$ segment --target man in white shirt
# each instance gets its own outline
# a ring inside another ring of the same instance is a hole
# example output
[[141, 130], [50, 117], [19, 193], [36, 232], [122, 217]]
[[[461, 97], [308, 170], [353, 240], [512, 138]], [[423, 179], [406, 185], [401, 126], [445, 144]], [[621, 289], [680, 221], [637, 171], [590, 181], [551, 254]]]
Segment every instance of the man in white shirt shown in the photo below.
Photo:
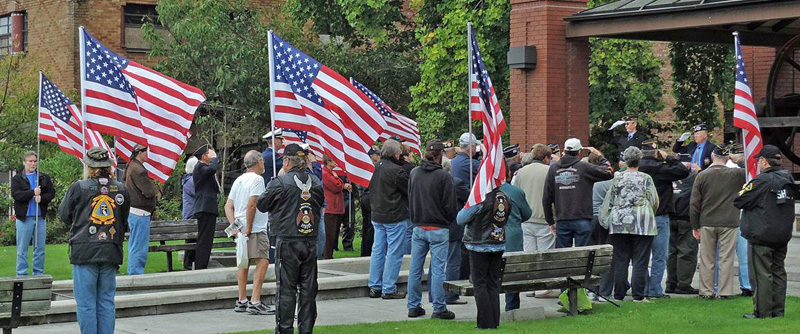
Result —
[[247, 245], [248, 258], [256, 261], [256, 268], [253, 278], [253, 286], [252, 293], [249, 303], [246, 294], [246, 288], [249, 268], [240, 268], [237, 272], [239, 294], [234, 311], [262, 315], [275, 314], [274, 308], [268, 307], [260, 301], [261, 295], [261, 290], [269, 263], [269, 241], [267, 233], [268, 214], [256, 210], [256, 200], [265, 190], [264, 178], [262, 176], [265, 170], [264, 160], [258, 151], [252, 150], [245, 155], [244, 165], [247, 169], [245, 174], [238, 177], [233, 184], [225, 206], [225, 211], [227, 219], [230, 224], [238, 222], [244, 226], [241, 230], [234, 230], [234, 237], [246, 236], [248, 238]]

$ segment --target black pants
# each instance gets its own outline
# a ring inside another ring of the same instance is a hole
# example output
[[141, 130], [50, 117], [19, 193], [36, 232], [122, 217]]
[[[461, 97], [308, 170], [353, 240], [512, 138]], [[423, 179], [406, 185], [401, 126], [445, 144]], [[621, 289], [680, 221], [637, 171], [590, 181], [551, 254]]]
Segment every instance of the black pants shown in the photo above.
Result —
[[463, 242], [461, 245], [461, 262], [459, 268], [459, 280], [465, 280], [471, 278], [471, 251], [467, 250], [465, 245]]
[[666, 286], [669, 288], [683, 290], [692, 290], [691, 284], [695, 273], [697, 269], [698, 255], [698, 243], [692, 234], [692, 228], [690, 222], [684, 220], [670, 219], [670, 229], [669, 252], [667, 263], [667, 277]]
[[325, 229], [325, 245], [323, 253], [323, 259], [332, 259], [333, 257], [334, 250], [338, 244], [338, 228], [340, 224], [344, 217], [344, 214], [334, 214], [324, 213]]
[[362, 235], [361, 250], [360, 255], [363, 257], [367, 256], [371, 256], [371, 254], [374, 238], [374, 231], [373, 226], [371, 220], [371, 209], [365, 206], [361, 206], [362, 218]]
[[276, 334], [285, 333], [293, 334], [293, 325], [295, 317], [295, 311], [297, 308], [297, 320], [299, 333], [312, 333], [317, 316], [317, 312], [315, 299], [318, 291], [317, 274], [317, 243], [316, 238], [307, 241], [285, 240], [278, 238], [276, 248], [277, 261], [275, 265], [277, 291], [276, 296]]
[[474, 287], [474, 296], [477, 308], [477, 327], [481, 329], [494, 328], [498, 328], [500, 321], [500, 306], [499, 302], [502, 259], [503, 252], [493, 252], [489, 253], [475, 252], [470, 252], [470, 261], [472, 268], [472, 280]]
[[785, 304], [787, 285], [787, 274], [785, 268], [785, 259], [787, 251], [787, 246], [777, 247], [773, 247], [749, 243], [748, 248], [749, 272], [750, 279], [754, 294], [754, 314], [759, 317], [767, 318], [772, 317], [783, 317], [785, 310]]
[[[345, 201], [345, 212], [339, 222], [336, 226], [335, 234], [337, 242], [334, 244], [335, 248], [334, 249], [338, 251], [338, 241], [340, 234], [342, 239], [342, 246], [344, 251], [353, 251], [353, 244], [355, 233], [354, 219], [351, 218], [350, 206], [349, 206], [347, 201]], [[326, 239], [327, 237], [327, 229], [326, 231]], [[326, 222], [327, 225], [327, 219]]]
[[614, 249], [611, 269], [614, 273], [614, 298], [618, 300], [623, 300], [627, 291], [628, 264], [632, 262], [633, 271], [631, 277], [631, 281], [632, 295], [634, 300], [642, 300], [645, 296], [645, 291], [647, 274], [652, 244], [653, 236], [646, 236], [626, 234], [609, 234], [609, 240]]
[[195, 214], [198, 225], [198, 235], [195, 256], [195, 269], [206, 269], [208, 266], [215, 233], [215, 228], [217, 215], [215, 214], [201, 212]]

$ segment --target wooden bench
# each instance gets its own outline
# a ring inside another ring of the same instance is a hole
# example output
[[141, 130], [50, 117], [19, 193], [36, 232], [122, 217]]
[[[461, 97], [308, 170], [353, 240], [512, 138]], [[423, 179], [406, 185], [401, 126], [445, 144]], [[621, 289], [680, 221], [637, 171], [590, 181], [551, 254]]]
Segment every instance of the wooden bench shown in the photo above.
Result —
[[[183, 241], [191, 239], [197, 239], [198, 232], [196, 219], [189, 219], [187, 220], [159, 221], [151, 221], [150, 226], [150, 242], [157, 241], [160, 245], [153, 245], [149, 246], [149, 252], [166, 252], [168, 271], [173, 271], [172, 258], [172, 253], [177, 251], [196, 250], [197, 242], [188, 242], [180, 244], [167, 244], [168, 241]], [[224, 231], [229, 225], [225, 218], [218, 218], [216, 223], [215, 232], [215, 238], [222, 238], [227, 237]], [[235, 242], [229, 239], [228, 241], [216, 242], [212, 243], [212, 248], [235, 247]]]
[[38, 275], [36, 276], [10, 277], [4, 277], [0, 278], [0, 325], [3, 329], [3, 334], [10, 334], [13, 328], [25, 325], [42, 323], [51, 306], [52, 290], [52, 277], [48, 275]]
[[[610, 269], [613, 247], [609, 245], [598, 245], [581, 247], [556, 249], [533, 252], [510, 252], [503, 255], [501, 286], [501, 292], [510, 293], [539, 290], [560, 289], [568, 289], [569, 303], [569, 311], [571, 315], [577, 314], [577, 289], [599, 285], [600, 278], [599, 274], [606, 272]], [[473, 284], [468, 280], [459, 280], [444, 282], [445, 290], [471, 297], [474, 293]]]

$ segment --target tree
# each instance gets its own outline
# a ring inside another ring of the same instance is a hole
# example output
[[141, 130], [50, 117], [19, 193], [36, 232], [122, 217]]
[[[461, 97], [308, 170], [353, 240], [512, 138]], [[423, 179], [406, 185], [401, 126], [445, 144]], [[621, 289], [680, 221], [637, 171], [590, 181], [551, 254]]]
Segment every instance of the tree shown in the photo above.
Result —
[[734, 76], [730, 68], [734, 62], [732, 45], [699, 44], [689, 43], [672, 43], [670, 47], [671, 64], [673, 69], [673, 94], [676, 100], [674, 111], [679, 128], [686, 129], [696, 124], [703, 123], [712, 129], [722, 125], [722, 110], [733, 110]]
[[490, 74], [501, 105], [507, 110], [508, 99], [509, 70], [504, 61], [509, 45], [509, 26], [510, 6], [507, 0], [444, 0], [436, 1], [414, 0], [411, 6], [418, 11], [416, 18], [416, 36], [422, 45], [419, 83], [411, 87], [412, 101], [410, 108], [416, 112], [421, 134], [425, 137], [455, 138], [467, 128], [467, 111], [468, 105], [467, 82], [467, 22], [472, 22], [487, 70]]

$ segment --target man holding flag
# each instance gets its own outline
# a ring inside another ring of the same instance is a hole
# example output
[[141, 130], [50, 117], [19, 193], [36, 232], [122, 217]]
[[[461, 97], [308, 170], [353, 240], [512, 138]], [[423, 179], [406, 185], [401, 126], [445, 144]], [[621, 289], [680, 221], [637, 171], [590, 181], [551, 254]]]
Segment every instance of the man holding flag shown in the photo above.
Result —
[[55, 196], [55, 189], [49, 176], [38, 171], [38, 154], [30, 150], [23, 157], [23, 169], [19, 170], [11, 179], [11, 189], [16, 217], [16, 243], [17, 249], [16, 276], [27, 276], [29, 267], [28, 260], [28, 247], [33, 239], [34, 248], [33, 267], [32, 275], [44, 275], [46, 224], [45, 218], [49, 204]]

